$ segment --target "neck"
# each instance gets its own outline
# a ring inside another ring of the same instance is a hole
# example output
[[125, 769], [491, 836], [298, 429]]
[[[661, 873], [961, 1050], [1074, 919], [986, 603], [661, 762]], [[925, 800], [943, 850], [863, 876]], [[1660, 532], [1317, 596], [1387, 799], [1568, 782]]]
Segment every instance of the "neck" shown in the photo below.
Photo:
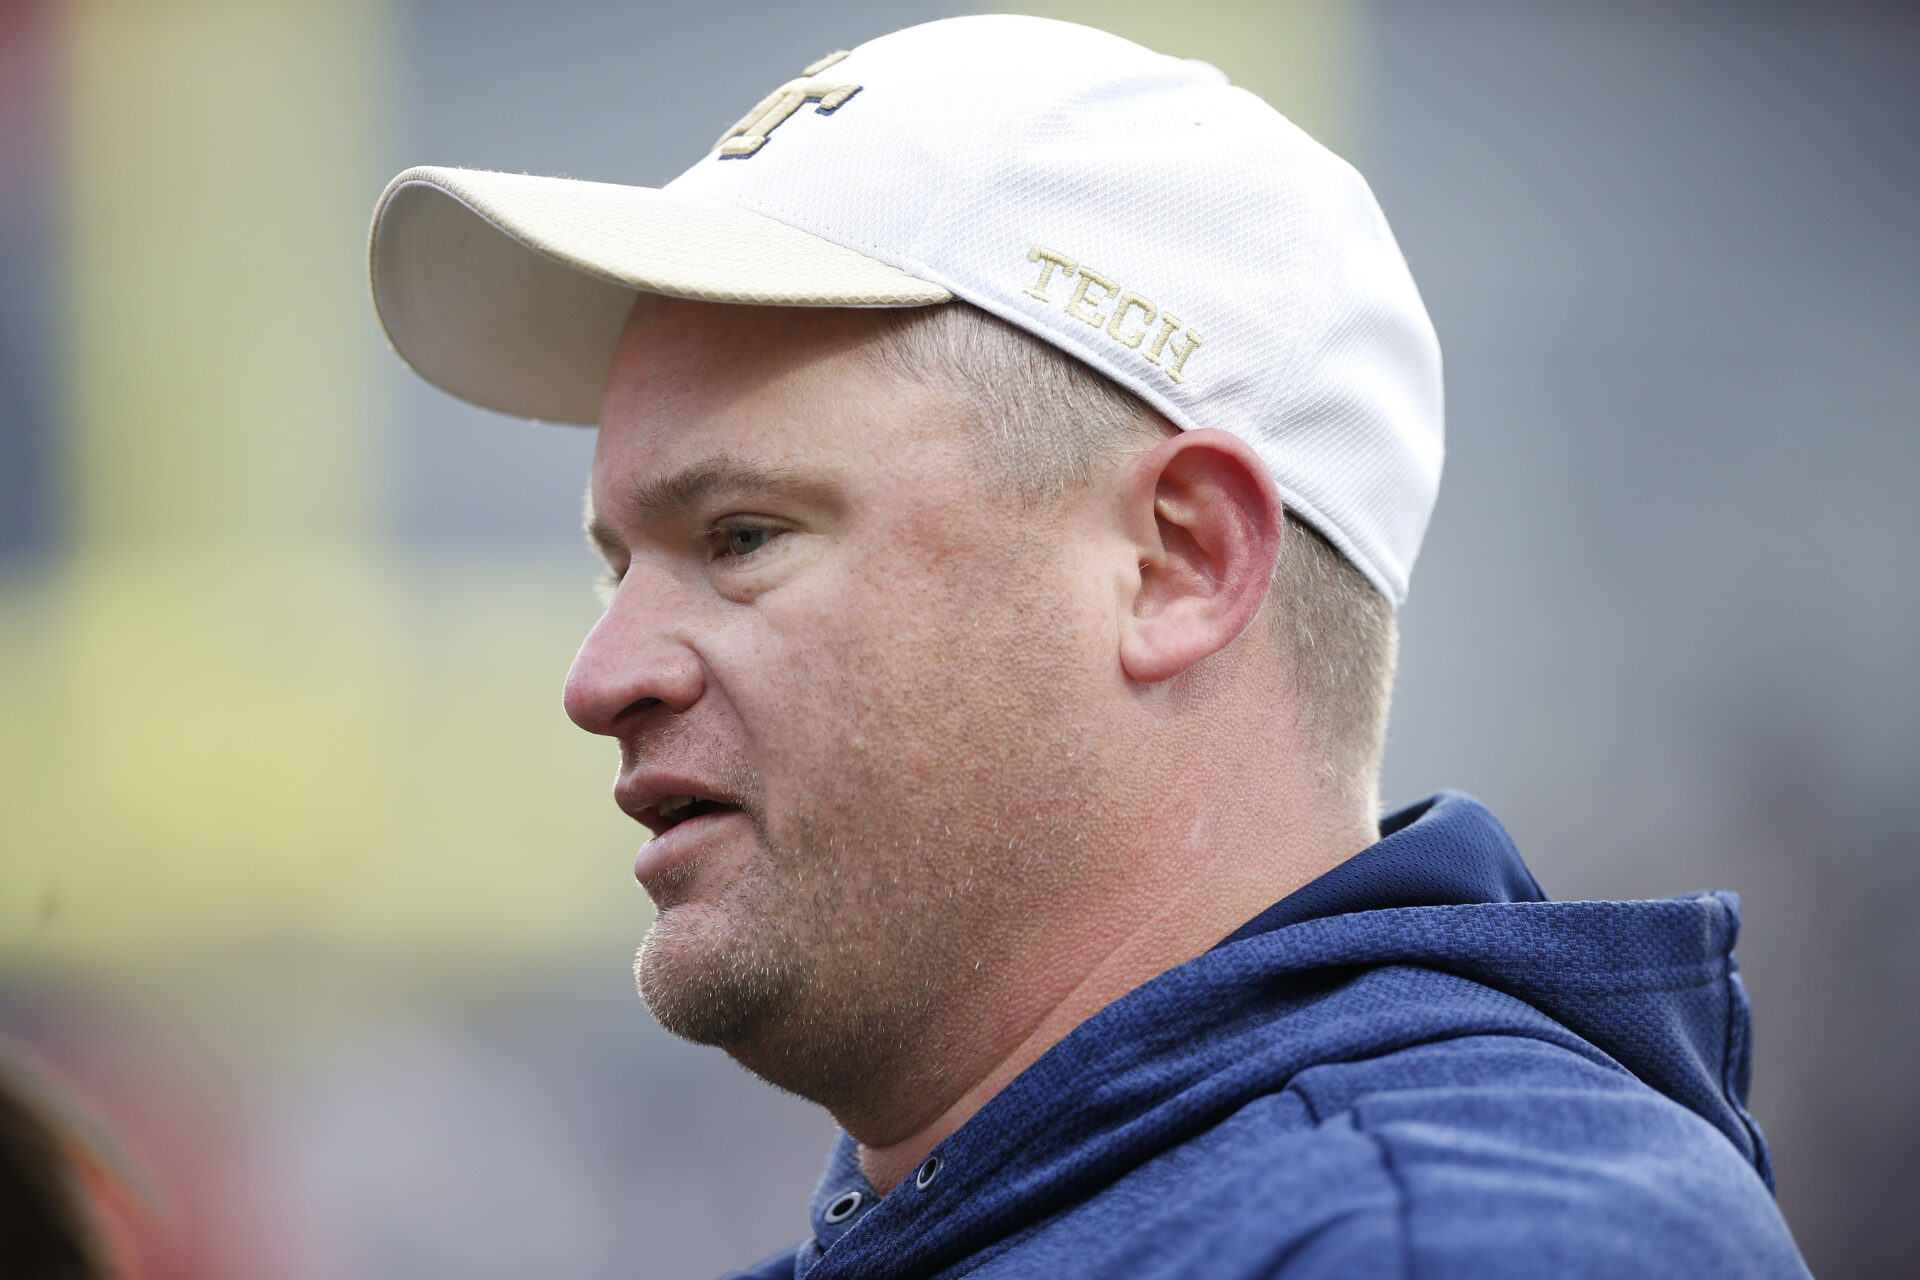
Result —
[[[1374, 842], [1379, 837], [1373, 817], [1320, 812], [1297, 792], [1279, 803], [1227, 813], [1196, 802], [1146, 828], [1112, 864], [1099, 901], [1075, 912], [1069, 922], [1051, 921], [1024, 960], [978, 977], [943, 1033], [922, 1037], [922, 1042], [958, 1047], [907, 1093], [919, 1101], [906, 1116], [835, 1115], [859, 1142], [862, 1168], [876, 1190], [885, 1195], [1027, 1067], [1099, 1010], [1151, 979], [1203, 953], [1262, 910]], [[1209, 795], [1237, 794], [1205, 786]]]

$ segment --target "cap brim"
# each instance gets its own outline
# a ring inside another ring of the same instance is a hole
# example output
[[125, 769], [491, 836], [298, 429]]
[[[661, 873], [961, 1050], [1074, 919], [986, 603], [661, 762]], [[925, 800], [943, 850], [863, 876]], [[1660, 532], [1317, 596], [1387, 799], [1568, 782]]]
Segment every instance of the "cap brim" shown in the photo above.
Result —
[[765, 216], [710, 199], [649, 188], [473, 170], [419, 166], [391, 181], [374, 212], [369, 263], [375, 304], [389, 339], [402, 358], [428, 381], [463, 400], [508, 414], [553, 422], [596, 423], [607, 373], [626, 317], [640, 291], [714, 302], [784, 306], [887, 307], [931, 305], [952, 299], [949, 291], [875, 259]]

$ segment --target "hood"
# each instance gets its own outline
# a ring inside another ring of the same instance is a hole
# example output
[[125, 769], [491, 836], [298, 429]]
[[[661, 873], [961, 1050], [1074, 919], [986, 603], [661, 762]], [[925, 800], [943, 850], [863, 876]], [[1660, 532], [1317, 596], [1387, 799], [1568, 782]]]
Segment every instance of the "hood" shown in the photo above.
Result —
[[[1467, 795], [1445, 791], [1387, 819], [1382, 841], [1275, 905], [1208, 952], [1146, 983], [1089, 1019], [1019, 1076], [937, 1149], [940, 1177], [926, 1190], [877, 1200], [859, 1172], [855, 1145], [842, 1134], [812, 1204], [816, 1239], [801, 1246], [801, 1267], [819, 1258], [833, 1276], [928, 1274], [1096, 1190], [1127, 1170], [1197, 1135], [1314, 1064], [1374, 1056], [1448, 1037], [1491, 1034], [1527, 1035], [1623, 1070], [1711, 1123], [1773, 1186], [1768, 1150], [1745, 1105], [1750, 1069], [1750, 1013], [1732, 953], [1739, 926], [1738, 899], [1721, 891], [1653, 901], [1549, 903], [1493, 814]], [[1391, 1004], [1350, 997], [1358, 976], [1383, 971], [1448, 973], [1515, 998], [1511, 1001], [1422, 998]], [[850, 1186], [866, 1187], [864, 1211], [829, 1225], [825, 1209]], [[860, 1237], [826, 1258], [821, 1252], [857, 1225]]]

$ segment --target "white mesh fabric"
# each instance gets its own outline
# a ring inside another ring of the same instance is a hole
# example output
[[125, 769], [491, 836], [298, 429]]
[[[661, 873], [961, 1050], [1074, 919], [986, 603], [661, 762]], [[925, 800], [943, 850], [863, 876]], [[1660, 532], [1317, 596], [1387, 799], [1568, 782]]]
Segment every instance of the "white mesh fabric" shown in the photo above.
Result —
[[[802, 105], [750, 157], [707, 156], [666, 188], [749, 209], [905, 270], [1028, 329], [1129, 386], [1184, 428], [1221, 427], [1249, 440], [1267, 464], [1290, 507], [1323, 531], [1398, 605], [1437, 493], [1442, 454], [1441, 370], [1437, 341], [1399, 250], [1361, 176], [1254, 96], [1230, 86], [1214, 68], [1157, 54], [1109, 34], [1050, 20], [997, 15], [934, 22], [872, 40], [817, 76], [861, 89], [830, 115]], [[1040, 273], [1028, 252], [1038, 244], [1148, 299], [1205, 340], [1187, 359], [1180, 381], [1064, 307], [1080, 280], [1055, 274], [1046, 304], [1026, 294]]]
[[[397, 350], [429, 380], [470, 401], [522, 416], [592, 422], [627, 304], [635, 290], [772, 305], [924, 305], [956, 294], [1035, 333], [1127, 385], [1183, 428], [1223, 427], [1252, 443], [1292, 509], [1324, 533], [1399, 605], [1436, 496], [1442, 457], [1441, 367], [1437, 341], [1401, 255], [1367, 186], [1354, 170], [1211, 67], [1163, 56], [1097, 30], [1043, 19], [979, 15], [927, 24], [884, 36], [821, 68], [807, 84], [839, 104], [828, 113], [809, 103], [761, 128], [749, 155], [711, 153], [663, 190], [446, 169], [411, 169], [392, 182], [376, 213], [371, 249], [376, 304]], [[1072, 260], [1037, 298], [1036, 245]], [[1114, 284], [1113, 297], [1094, 287], [1078, 319], [1067, 308], [1092, 272]], [[1122, 293], [1144, 300], [1113, 320]]]

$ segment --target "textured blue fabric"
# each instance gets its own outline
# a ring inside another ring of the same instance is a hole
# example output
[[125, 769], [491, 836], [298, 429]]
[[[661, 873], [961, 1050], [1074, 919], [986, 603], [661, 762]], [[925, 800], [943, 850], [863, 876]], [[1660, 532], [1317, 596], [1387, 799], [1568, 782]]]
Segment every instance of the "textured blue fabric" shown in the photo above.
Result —
[[[1720, 892], [1651, 902], [1547, 903], [1499, 823], [1471, 797], [1445, 792], [1388, 820], [1381, 842], [1271, 908], [1210, 951], [1127, 994], [1067, 1036], [937, 1148], [939, 1176], [874, 1197], [843, 1134], [812, 1201], [814, 1238], [739, 1275], [760, 1280], [934, 1277], [1123, 1277], [1174, 1280], [1294, 1277], [1805, 1277], [1807, 1271], [1773, 1202], [1767, 1148], [1744, 1103], [1751, 1057], [1748, 1005], [1732, 958], [1739, 904]], [[836, 1224], [824, 1220], [848, 1190], [861, 1192], [860, 1207]]]
[[1382, 840], [1281, 900], [1224, 940], [1222, 945], [1313, 918], [1388, 908], [1547, 900], [1545, 894], [1525, 864], [1504, 828], [1496, 821], [1475, 822], [1435, 820], [1421, 823], [1438, 804], [1470, 801], [1457, 793], [1442, 793], [1393, 813], [1381, 823]]

